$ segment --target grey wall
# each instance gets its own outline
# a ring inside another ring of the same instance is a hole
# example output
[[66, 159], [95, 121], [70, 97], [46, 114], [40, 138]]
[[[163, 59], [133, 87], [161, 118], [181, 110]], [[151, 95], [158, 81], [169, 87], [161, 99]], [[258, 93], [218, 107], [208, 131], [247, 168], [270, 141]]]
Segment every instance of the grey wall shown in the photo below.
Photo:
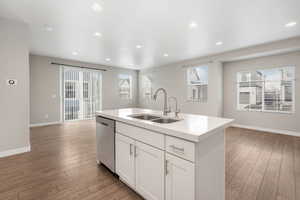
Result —
[[[49, 63], [56, 62], [77, 65], [83, 65], [83, 66], [107, 69], [107, 71], [102, 73], [102, 109], [108, 109], [130, 107], [136, 107], [138, 104], [138, 80], [137, 82], [138, 73], [136, 70], [132, 70], [113, 67], [107, 67], [94, 64], [49, 57], [34, 55], [30, 55], [30, 94], [31, 98], [30, 102], [31, 106], [30, 113], [30, 124], [35, 124], [56, 122], [60, 122], [60, 110], [61, 106], [60, 97], [60, 67]], [[118, 74], [121, 73], [130, 74], [133, 78], [133, 100], [121, 100], [118, 93]], [[48, 115], [48, 118], [45, 116]]]
[[[30, 145], [29, 138], [29, 126], [28, 128], [29, 120], [29, 63], [28, 58], [29, 54], [28, 49], [28, 29], [26, 25], [15, 21], [0, 19], [0, 87], [0, 113], [1, 111], [0, 119], [0, 152], [27, 147]], [[19, 83], [14, 87], [9, 87], [6, 83], [7, 79], [16, 79]]]
[[[153, 90], [162, 87], [167, 89], [170, 96], [175, 96], [179, 98], [179, 102], [182, 112], [202, 114], [216, 116], [223, 116], [236, 119], [236, 123], [249, 126], [256, 126], [264, 128], [279, 129], [284, 129], [299, 132], [299, 106], [296, 102], [296, 114], [290, 114], [245, 112], [236, 110], [236, 98], [235, 75], [238, 71], [258, 68], [277, 67], [287, 65], [295, 65], [297, 69], [296, 72], [299, 80], [299, 71], [300, 57], [299, 52], [282, 55], [269, 56], [240, 61], [227, 62], [223, 68], [221, 62], [231, 60], [242, 59], [261, 56], [294, 50], [300, 47], [300, 37], [289, 39], [233, 51], [224, 53], [181, 62], [176, 64], [171, 64], [166, 66], [141, 70], [139, 73], [135, 71], [117, 68], [112, 68], [103, 74], [103, 109], [139, 106], [145, 108], [162, 109], [162, 98], [160, 96], [157, 102], [150, 101], [143, 98], [142, 87], [137, 86], [141, 84], [141, 77], [144, 75], [149, 75], [153, 82]], [[30, 56], [31, 70], [31, 124], [59, 121], [59, 113], [60, 109], [59, 100], [59, 68], [49, 64], [52, 61], [63, 62], [77, 65], [81, 64], [93, 67], [100, 67], [102, 66], [41, 56], [34, 56]], [[208, 103], [187, 102], [186, 98], [185, 71], [184, 65], [192, 65], [196, 63], [203, 64], [213, 61], [209, 66], [209, 90]], [[130, 102], [123, 101], [119, 98], [117, 86], [117, 74], [122, 73], [131, 73], [134, 78], [134, 100]], [[299, 81], [296, 82], [296, 91], [299, 90]], [[296, 101], [299, 97], [300, 93], [296, 92]], [[48, 112], [49, 118], [44, 118]], [[223, 89], [224, 91], [224, 100], [223, 97]], [[47, 90], [43, 89], [45, 86]]]
[[[240, 61], [225, 63], [224, 66], [224, 117], [233, 118], [236, 120], [235, 123], [243, 125], [260, 127], [274, 129], [279, 129], [300, 132], [300, 106], [299, 102], [300, 96], [300, 85], [299, 81], [300, 75], [300, 51], [296, 52], [282, 55], [270, 56]], [[259, 112], [253, 112], [239, 111], [236, 109], [237, 101], [236, 72], [242, 71], [278, 67], [282, 67], [285, 66], [296, 66], [296, 86], [295, 88], [296, 94], [295, 98], [296, 110], [294, 114], [271, 113]]]
[[218, 62], [212, 62], [208, 64], [209, 68], [208, 73], [208, 102], [206, 103], [195, 102], [187, 101], [186, 71], [186, 68], [181, 64], [177, 64], [156, 68], [141, 70], [139, 74], [139, 86], [140, 84], [139, 93], [139, 103], [142, 108], [162, 109], [163, 102], [162, 95], [158, 98], [156, 102], [150, 100], [144, 99], [143, 95], [142, 80], [142, 76], [147, 75], [152, 81], [152, 87], [154, 91], [160, 87], [164, 88], [168, 91], [168, 95], [177, 97], [179, 101], [179, 105], [181, 112], [199, 114], [214, 116], [222, 116], [222, 109], [223, 91], [222, 82], [223, 77], [222, 72], [222, 64]]
[[[162, 109], [162, 98], [155, 102], [143, 98], [142, 89], [142, 75], [147, 75], [152, 79], [154, 91], [159, 87], [163, 87], [167, 89], [170, 95], [175, 96], [179, 98], [180, 106], [183, 112], [194, 113], [218, 116], [222, 116], [235, 119], [235, 123], [242, 125], [270, 129], [276, 129], [300, 132], [300, 107], [299, 103], [300, 95], [300, 85], [299, 81], [300, 75], [300, 50], [296, 51], [300, 46], [300, 37], [293, 38], [255, 46], [223, 53], [180, 62], [180, 63], [154, 68], [141, 70], [139, 80], [140, 84], [139, 93], [140, 91], [139, 99], [140, 107], [147, 108]], [[296, 94], [295, 98], [296, 110], [294, 114], [269, 113], [261, 112], [253, 112], [237, 111], [236, 106], [237, 95], [236, 92], [236, 73], [240, 71], [267, 68], [279, 67], [289, 65], [296, 66]], [[186, 101], [185, 70], [181, 67], [185, 65], [190, 65], [194, 63], [206, 63], [211, 61], [215, 61], [210, 65], [209, 82], [209, 98], [207, 104]], [[227, 62], [231, 60], [237, 61]]]
[[298, 50], [300, 50], [300, 36], [296, 37], [281, 40], [268, 43], [261, 44], [248, 47], [219, 53], [211, 55], [204, 56], [193, 59], [185, 60], [178, 63], [176, 64], [184, 64], [197, 62], [201, 62], [203, 63], [213, 61], [227, 62], [232, 61], [249, 59], [250, 58], [261, 57], [263, 56], [279, 54], [291, 52]]

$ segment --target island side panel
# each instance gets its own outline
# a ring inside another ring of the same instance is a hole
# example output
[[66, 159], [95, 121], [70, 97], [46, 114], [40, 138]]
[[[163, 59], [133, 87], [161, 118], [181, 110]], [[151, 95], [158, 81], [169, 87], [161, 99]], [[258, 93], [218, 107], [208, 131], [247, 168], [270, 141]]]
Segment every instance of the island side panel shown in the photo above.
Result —
[[225, 200], [225, 139], [225, 129], [217, 129], [214, 133], [197, 143], [196, 144], [196, 155], [195, 161], [196, 159], [195, 165], [196, 164], [195, 170], [196, 178], [196, 200], [210, 199], [213, 200]]

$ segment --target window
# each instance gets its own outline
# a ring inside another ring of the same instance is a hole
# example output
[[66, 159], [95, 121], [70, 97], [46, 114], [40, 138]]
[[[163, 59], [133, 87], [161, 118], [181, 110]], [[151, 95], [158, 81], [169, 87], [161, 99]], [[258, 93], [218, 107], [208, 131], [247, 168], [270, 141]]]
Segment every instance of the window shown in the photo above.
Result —
[[70, 81], [66, 81], [65, 84], [65, 98], [75, 98], [76, 94], [75, 92], [76, 82]]
[[77, 120], [90, 119], [94, 118], [96, 111], [101, 109], [101, 72], [93, 70], [78, 69], [70, 67], [63, 67], [64, 70], [62, 80], [64, 80], [64, 120], [68, 121], [71, 120]]
[[237, 90], [238, 108], [239, 110], [260, 111], [279, 112], [290, 113], [294, 111], [294, 90], [295, 80], [294, 73], [295, 67], [285, 67], [283, 68], [274, 68], [270, 69], [258, 70], [250, 72], [239, 72], [237, 75]]
[[142, 81], [143, 97], [146, 99], [151, 99], [152, 93], [152, 83], [151, 79], [147, 76], [142, 76]]
[[119, 94], [122, 100], [123, 99], [132, 99], [132, 77], [130, 75], [124, 74], [120, 74], [119, 77]]
[[89, 83], [88, 82], [84, 82], [83, 85], [83, 98], [88, 99], [89, 97]]
[[188, 100], [192, 101], [203, 102], [207, 102], [208, 90], [208, 66], [198, 66], [196, 67], [192, 67], [187, 69], [187, 76], [188, 96]]

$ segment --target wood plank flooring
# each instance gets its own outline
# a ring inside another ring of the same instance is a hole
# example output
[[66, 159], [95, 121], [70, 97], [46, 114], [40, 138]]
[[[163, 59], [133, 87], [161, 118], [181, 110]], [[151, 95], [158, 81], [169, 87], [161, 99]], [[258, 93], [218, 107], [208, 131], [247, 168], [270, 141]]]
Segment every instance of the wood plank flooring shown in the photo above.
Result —
[[300, 141], [300, 137], [295, 137], [283, 135], [266, 133], [238, 128], [230, 128], [226, 130], [226, 200], [300, 200], [300, 168], [299, 164], [300, 156], [299, 151]]
[[[77, 122], [31, 129], [31, 152], [5, 158], [0, 158], [0, 200], [98, 200], [138, 200], [143, 199], [109, 173], [105, 168], [96, 165], [95, 142], [95, 125], [94, 121]], [[228, 128], [226, 132], [226, 200], [300, 200], [300, 138], [254, 131], [236, 128]]]

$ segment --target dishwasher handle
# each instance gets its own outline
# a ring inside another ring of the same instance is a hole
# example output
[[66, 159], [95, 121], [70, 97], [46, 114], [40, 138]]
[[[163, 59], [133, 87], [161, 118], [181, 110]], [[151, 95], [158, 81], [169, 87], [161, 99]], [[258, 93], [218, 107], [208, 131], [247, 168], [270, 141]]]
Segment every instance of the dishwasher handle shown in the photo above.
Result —
[[110, 119], [105, 118], [98, 116], [97, 115], [96, 122], [99, 124], [107, 127], [114, 128], [115, 126], [115, 121]]
[[108, 126], [108, 124], [103, 122], [98, 122], [101, 124], [105, 126]]

